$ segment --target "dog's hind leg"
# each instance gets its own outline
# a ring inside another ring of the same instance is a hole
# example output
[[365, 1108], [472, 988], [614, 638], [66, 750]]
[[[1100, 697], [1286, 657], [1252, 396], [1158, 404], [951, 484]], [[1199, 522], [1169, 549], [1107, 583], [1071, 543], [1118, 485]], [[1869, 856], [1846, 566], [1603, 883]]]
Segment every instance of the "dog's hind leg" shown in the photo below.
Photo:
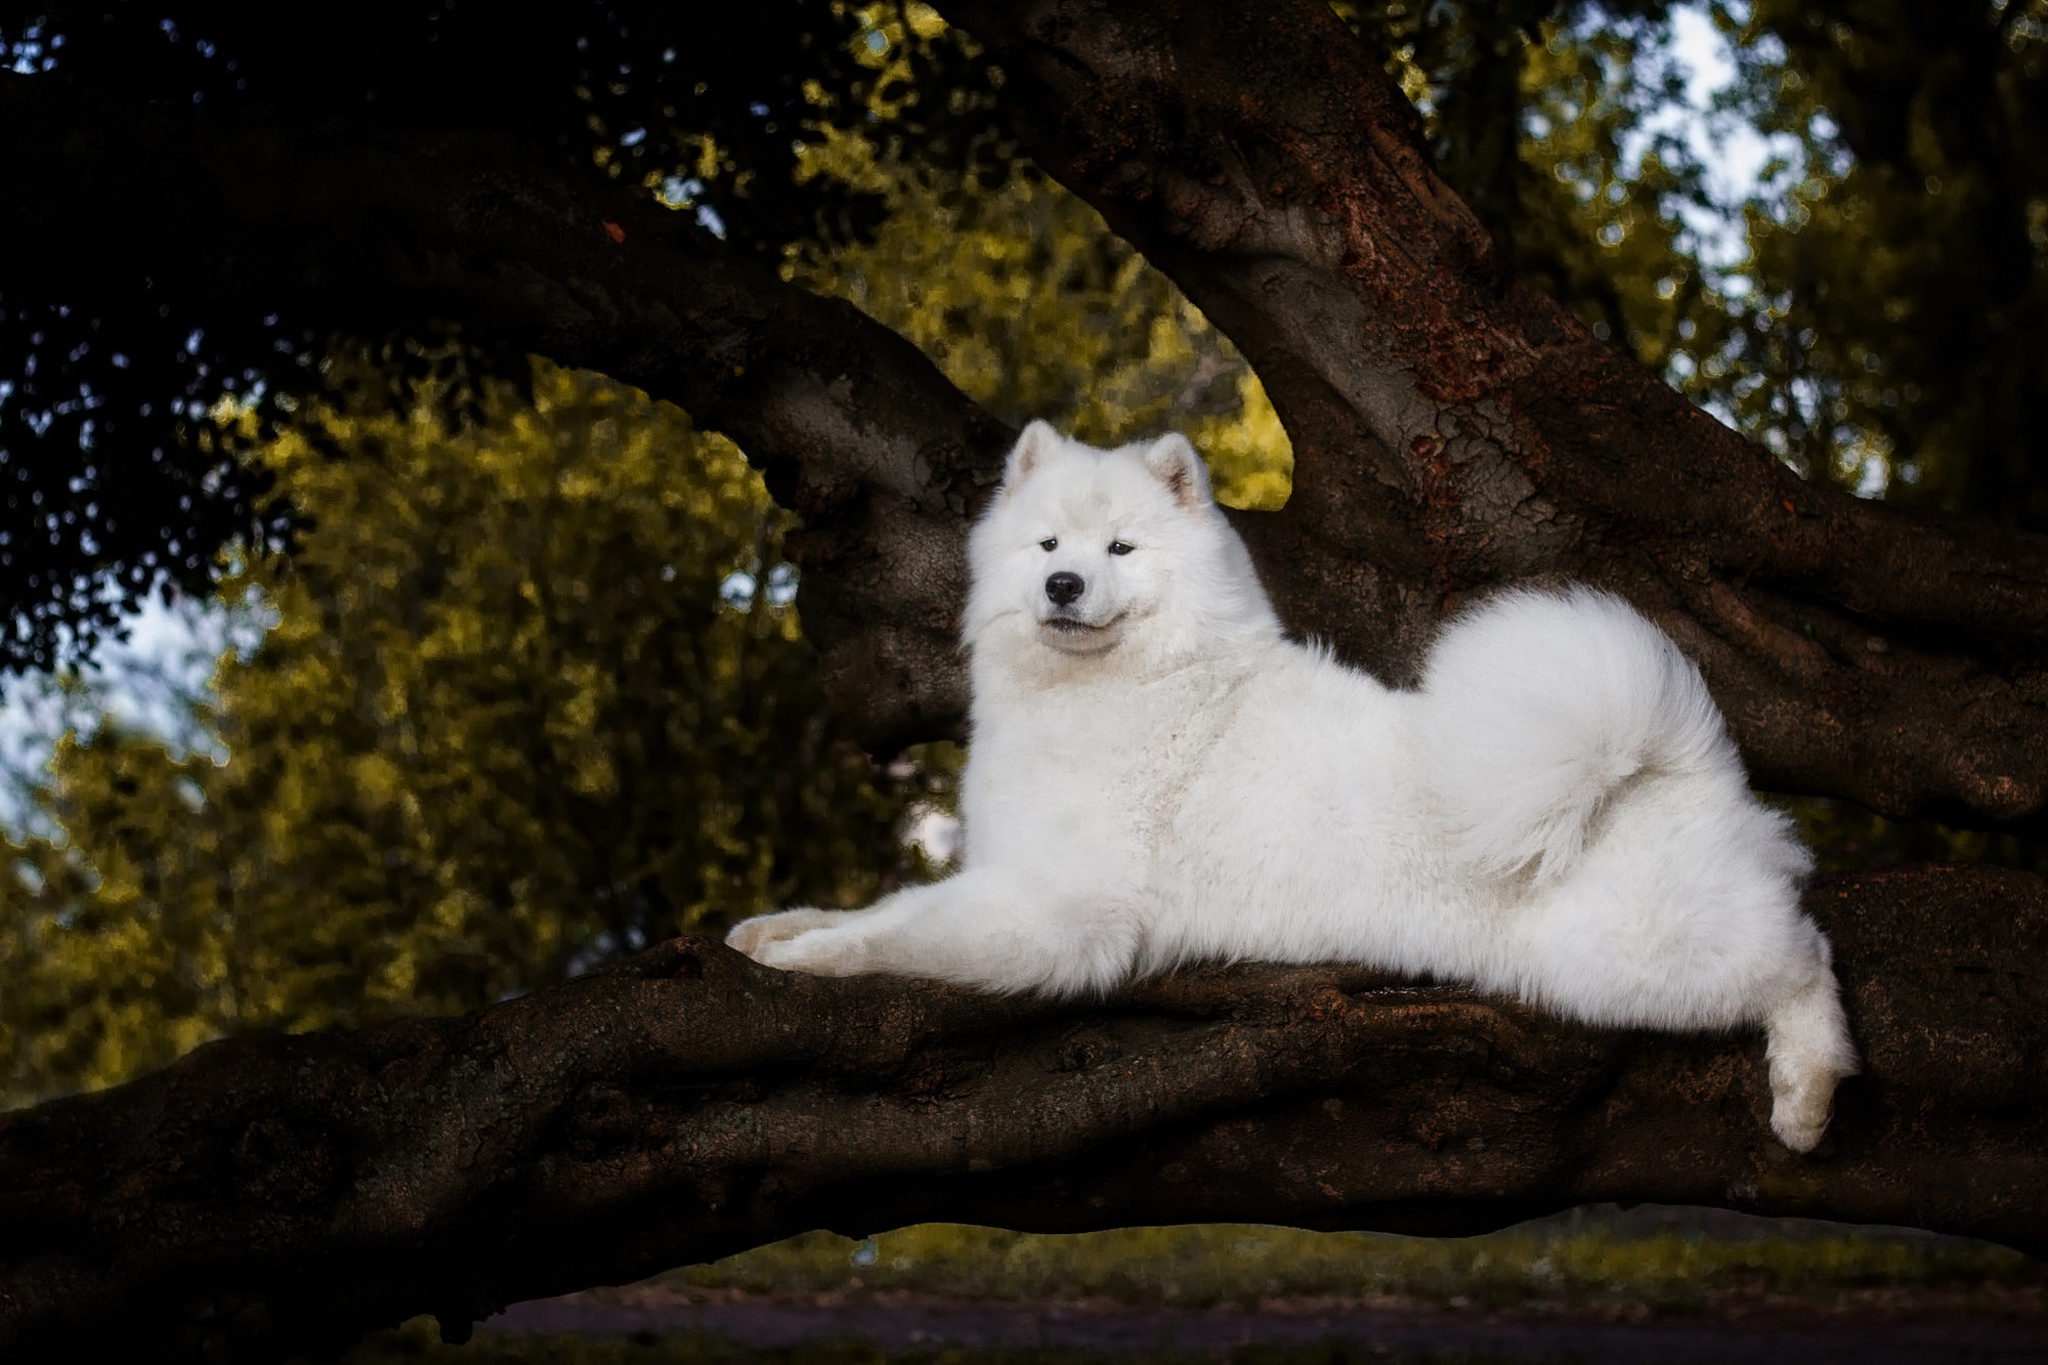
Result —
[[1695, 862], [1682, 873], [1670, 864], [1670, 839], [1660, 848], [1633, 834], [1595, 851], [1587, 868], [1512, 921], [1506, 956], [1518, 994], [1562, 1013], [1597, 1025], [1690, 1031], [1761, 1027], [1766, 1031], [1772, 1131], [1792, 1151], [1811, 1151], [1827, 1128], [1836, 1082], [1857, 1068], [1825, 937], [1800, 910], [1789, 870], [1745, 869], [1734, 855]]
[[1858, 1069], [1833, 971], [1823, 961], [1812, 978], [1784, 998], [1770, 1013], [1765, 1022], [1768, 1038], [1767, 1054], [1773, 1102], [1771, 1127], [1781, 1141], [1794, 1152], [1809, 1152], [1818, 1142], [1831, 1119], [1836, 1083]]

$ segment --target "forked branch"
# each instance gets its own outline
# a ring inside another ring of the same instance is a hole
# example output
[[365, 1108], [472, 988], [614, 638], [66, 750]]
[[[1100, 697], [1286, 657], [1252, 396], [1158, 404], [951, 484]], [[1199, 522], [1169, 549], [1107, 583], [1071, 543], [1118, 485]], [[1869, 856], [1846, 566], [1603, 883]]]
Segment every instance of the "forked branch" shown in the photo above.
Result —
[[1179, 284], [1251, 359], [1294, 440], [1296, 495], [1284, 513], [1248, 524], [1261, 569], [1288, 621], [1388, 676], [1404, 677], [1441, 614], [1465, 594], [1501, 581], [1557, 574], [1609, 585], [1649, 612], [1701, 663], [1760, 784], [1852, 799], [1891, 815], [2040, 824], [2048, 789], [2048, 541], [1984, 525], [1928, 522], [1805, 483], [1589, 333], [1550, 298], [1507, 277], [1484, 229], [1428, 165], [1413, 110], [1379, 63], [1318, 0], [1190, 9], [1166, 0], [951, 0], [943, 10], [990, 47], [1010, 77], [1004, 89], [1026, 148]]

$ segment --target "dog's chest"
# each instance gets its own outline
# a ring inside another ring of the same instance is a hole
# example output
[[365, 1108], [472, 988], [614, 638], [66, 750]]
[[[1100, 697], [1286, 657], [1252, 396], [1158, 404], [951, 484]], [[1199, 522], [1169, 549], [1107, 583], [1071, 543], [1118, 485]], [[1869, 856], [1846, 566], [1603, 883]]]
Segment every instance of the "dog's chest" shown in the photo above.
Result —
[[998, 707], [978, 709], [963, 798], [971, 843], [977, 823], [1045, 818], [1060, 827], [1045, 833], [1064, 842], [1113, 844], [1152, 849], [1176, 822], [1181, 805], [1216, 744], [1236, 716], [1235, 689], [1201, 676], [1148, 683], [1049, 690], [1013, 699]]

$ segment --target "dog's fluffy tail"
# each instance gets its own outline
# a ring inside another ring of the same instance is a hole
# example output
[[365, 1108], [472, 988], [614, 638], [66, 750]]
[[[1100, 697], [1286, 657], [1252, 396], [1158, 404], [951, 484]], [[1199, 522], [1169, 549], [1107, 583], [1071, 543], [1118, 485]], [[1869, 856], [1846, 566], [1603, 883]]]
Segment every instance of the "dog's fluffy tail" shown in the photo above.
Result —
[[1575, 864], [1600, 810], [1623, 785], [1652, 774], [1725, 770], [1740, 784], [1740, 766], [1717, 709], [1695, 667], [1658, 628], [1612, 594], [1577, 585], [1561, 592], [1517, 590], [1498, 595], [1448, 626], [1431, 653], [1422, 684], [1424, 777], [1439, 797], [1458, 859], [1484, 873], [1511, 873], [1526, 868], [1547, 882]]

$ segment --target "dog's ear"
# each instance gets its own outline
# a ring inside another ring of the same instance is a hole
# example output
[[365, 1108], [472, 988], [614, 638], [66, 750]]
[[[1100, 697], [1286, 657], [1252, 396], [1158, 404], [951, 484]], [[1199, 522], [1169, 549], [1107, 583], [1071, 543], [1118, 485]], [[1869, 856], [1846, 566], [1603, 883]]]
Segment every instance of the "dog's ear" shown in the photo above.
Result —
[[1207, 505], [1212, 499], [1206, 466], [1184, 435], [1173, 433], [1159, 438], [1146, 447], [1143, 457], [1147, 467], [1167, 488], [1182, 506], [1192, 508]]
[[1060, 439], [1053, 427], [1043, 420], [1034, 420], [1024, 430], [1007, 458], [1003, 481], [1004, 491], [1014, 490], [1050, 452], [1056, 449]]

